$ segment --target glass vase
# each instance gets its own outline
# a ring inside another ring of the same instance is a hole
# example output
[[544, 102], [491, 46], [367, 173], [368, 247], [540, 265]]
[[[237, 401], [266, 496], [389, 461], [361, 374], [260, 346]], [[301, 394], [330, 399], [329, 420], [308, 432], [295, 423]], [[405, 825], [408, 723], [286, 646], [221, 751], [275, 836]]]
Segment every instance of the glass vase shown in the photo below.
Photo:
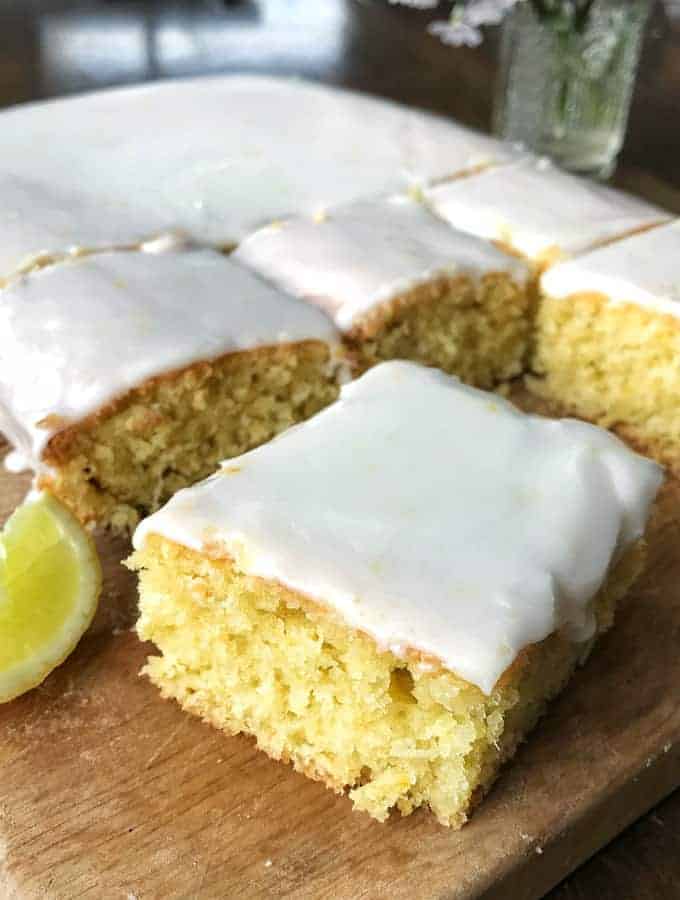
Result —
[[643, 32], [649, 8], [649, 0], [595, 0], [584, 5], [570, 4], [566, 7], [570, 14], [545, 5], [545, 0], [525, 0], [515, 6], [503, 24], [500, 65], [494, 108], [494, 131], [500, 136], [523, 144], [535, 152], [551, 157], [556, 163], [573, 172], [605, 178], [611, 174], [623, 143]]

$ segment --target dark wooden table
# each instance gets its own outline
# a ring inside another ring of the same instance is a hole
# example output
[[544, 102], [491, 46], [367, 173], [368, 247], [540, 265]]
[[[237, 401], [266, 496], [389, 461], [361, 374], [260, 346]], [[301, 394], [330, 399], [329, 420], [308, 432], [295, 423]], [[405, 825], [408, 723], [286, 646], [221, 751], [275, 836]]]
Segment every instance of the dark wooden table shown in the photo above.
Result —
[[[381, 0], [263, 0], [259, 3], [198, 0], [179, 2], [0, 0], [0, 107], [28, 100], [165, 77], [213, 72], [242, 71], [295, 74], [364, 90], [433, 110], [482, 129], [489, 125], [499, 35], [490, 30], [481, 49], [448, 49], [424, 32], [429, 14], [391, 6]], [[665, 8], [657, 3], [650, 17], [626, 140], [614, 182], [680, 214], [680, 0], [668, 0]], [[550, 893], [549, 900], [673, 900], [680, 897], [680, 794], [676, 794], [642, 819]]]

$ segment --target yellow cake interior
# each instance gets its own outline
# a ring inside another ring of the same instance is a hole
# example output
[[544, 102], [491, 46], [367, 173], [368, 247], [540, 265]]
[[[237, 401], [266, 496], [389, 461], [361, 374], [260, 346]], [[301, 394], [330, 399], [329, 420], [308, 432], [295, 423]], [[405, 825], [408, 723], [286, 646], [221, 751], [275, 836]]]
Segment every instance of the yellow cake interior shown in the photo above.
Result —
[[533, 287], [517, 283], [506, 272], [493, 272], [476, 279], [463, 275], [452, 277], [443, 276], [419, 285], [365, 316], [346, 336], [346, 343], [362, 371], [384, 360], [405, 359], [439, 368], [475, 386], [488, 388], [522, 373], [525, 368], [533, 305]]
[[51, 469], [40, 477], [41, 484], [62, 499], [83, 522], [105, 522], [120, 530], [134, 527], [140, 517], [159, 508], [175, 491], [213, 473], [220, 461], [242, 453], [266, 441], [293, 424], [307, 418], [336, 399], [339, 388], [329, 346], [321, 342], [309, 341], [235, 353], [151, 380], [129, 393], [120, 403], [75, 426], [58, 433], [49, 444], [43, 458]]
[[604, 296], [587, 293], [561, 299], [541, 298], [533, 330], [532, 368], [536, 376], [528, 379], [529, 390], [553, 403], [558, 409], [618, 431], [635, 446], [670, 466], [680, 475], [680, 417], [677, 410], [680, 393], [680, 323], [676, 317], [648, 310], [638, 305], [609, 302]]
[[[275, 583], [243, 575], [228, 559], [204, 556], [152, 533], [127, 564], [140, 572], [140, 614], [137, 630], [141, 639], [153, 641], [162, 655], [150, 657], [145, 672], [166, 697], [175, 698], [185, 709], [229, 733], [249, 733], [269, 756], [291, 762], [297, 770], [339, 792], [347, 790], [354, 805], [382, 822], [396, 806], [405, 815], [422, 805], [429, 806], [443, 825], [459, 828], [494, 780], [504, 759], [510, 757], [544, 710], [546, 702], [560, 690], [591, 646], [573, 644], [558, 632], [525, 650], [500, 680], [490, 697], [449, 671], [380, 651], [370, 637], [346, 627], [320, 606]], [[610, 626], [616, 604], [642, 568], [645, 547], [640, 541], [618, 563], [594, 602], [600, 632]]]

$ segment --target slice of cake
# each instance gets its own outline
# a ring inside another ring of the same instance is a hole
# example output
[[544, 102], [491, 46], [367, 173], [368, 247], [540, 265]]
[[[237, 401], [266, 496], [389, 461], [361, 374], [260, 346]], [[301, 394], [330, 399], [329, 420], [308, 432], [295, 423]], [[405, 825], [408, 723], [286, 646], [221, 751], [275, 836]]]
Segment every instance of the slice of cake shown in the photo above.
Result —
[[618, 431], [638, 446], [680, 472], [680, 224], [676, 221], [614, 243], [551, 269], [541, 280], [542, 297], [537, 315], [533, 367], [539, 378], [530, 379], [530, 388], [572, 413]]
[[242, 453], [319, 410], [338, 395], [339, 338], [330, 320], [320, 311], [278, 291], [215, 251], [195, 251], [159, 253], [110, 253], [79, 258], [27, 274], [0, 293], [0, 427], [28, 466], [38, 471], [38, 482], [64, 500], [82, 520], [128, 527], [164, 502], [174, 491], [210, 474], [221, 459]]
[[234, 260], [246, 264], [276, 285], [326, 310], [333, 318], [361, 367], [366, 368], [382, 360], [404, 358], [435, 366], [480, 386], [488, 387], [522, 372], [529, 330], [530, 292], [526, 265], [486, 242], [450, 228], [417, 202], [404, 196], [359, 202], [332, 210], [318, 219], [296, 218], [262, 229], [245, 240], [234, 253]]
[[628, 450], [614, 435], [574, 420], [556, 421], [525, 415], [497, 396], [470, 388], [438, 371], [405, 362], [384, 363], [343, 388], [340, 401], [278, 439], [226, 464], [213, 477], [181, 493], [137, 528], [130, 566], [140, 571], [140, 638], [154, 641], [162, 655], [150, 657], [145, 671], [166, 697], [228, 732], [254, 734], [261, 749], [339, 792], [348, 789], [355, 806], [384, 821], [393, 806], [405, 813], [428, 804], [442, 824], [460, 827], [544, 709], [613, 618], [614, 607], [643, 566], [645, 519], [662, 477], [658, 466]]
[[169, 230], [181, 230], [197, 242], [220, 246], [232, 245], [249, 232], [285, 215], [311, 214], [324, 207], [427, 183], [487, 163], [511, 159], [518, 154], [511, 146], [443, 119], [384, 100], [296, 79], [232, 75], [207, 78], [173, 80], [20, 106], [0, 113], [0, 277], [5, 277], [37, 257], [65, 255], [73, 248], [88, 249], [135, 244]]
[[443, 183], [425, 192], [426, 201], [438, 215], [455, 227], [493, 241], [539, 265], [544, 266], [670, 218], [669, 214], [637, 198], [561, 171], [546, 161], [527, 158], [508, 165], [488, 168], [472, 176]]

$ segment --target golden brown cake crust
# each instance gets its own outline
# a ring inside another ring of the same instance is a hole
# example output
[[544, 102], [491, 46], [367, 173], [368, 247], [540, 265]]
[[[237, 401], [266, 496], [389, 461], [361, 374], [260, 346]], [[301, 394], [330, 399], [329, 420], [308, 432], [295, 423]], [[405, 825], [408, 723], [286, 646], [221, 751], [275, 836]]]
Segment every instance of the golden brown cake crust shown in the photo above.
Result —
[[[62, 420], [55, 416], [49, 416], [43, 421], [47, 428], [62, 427], [48, 442], [42, 456], [43, 461], [48, 465], [60, 466], [68, 461], [74, 454], [74, 446], [81, 433], [94, 430], [105, 420], [129, 407], [137, 401], [143, 402], [152, 396], [159, 385], [192, 374], [199, 380], [204, 380], [215, 368], [229, 366], [237, 367], [245, 361], [259, 358], [274, 357], [291, 352], [304, 352], [306, 348], [313, 348], [325, 355], [330, 364], [330, 351], [329, 346], [318, 340], [307, 340], [301, 342], [262, 346], [246, 350], [232, 351], [207, 360], [202, 360], [155, 375], [120, 396], [113, 399], [90, 415], [74, 423], [67, 424], [67, 420]], [[149, 412], [149, 423], [153, 424], [153, 413]]]

